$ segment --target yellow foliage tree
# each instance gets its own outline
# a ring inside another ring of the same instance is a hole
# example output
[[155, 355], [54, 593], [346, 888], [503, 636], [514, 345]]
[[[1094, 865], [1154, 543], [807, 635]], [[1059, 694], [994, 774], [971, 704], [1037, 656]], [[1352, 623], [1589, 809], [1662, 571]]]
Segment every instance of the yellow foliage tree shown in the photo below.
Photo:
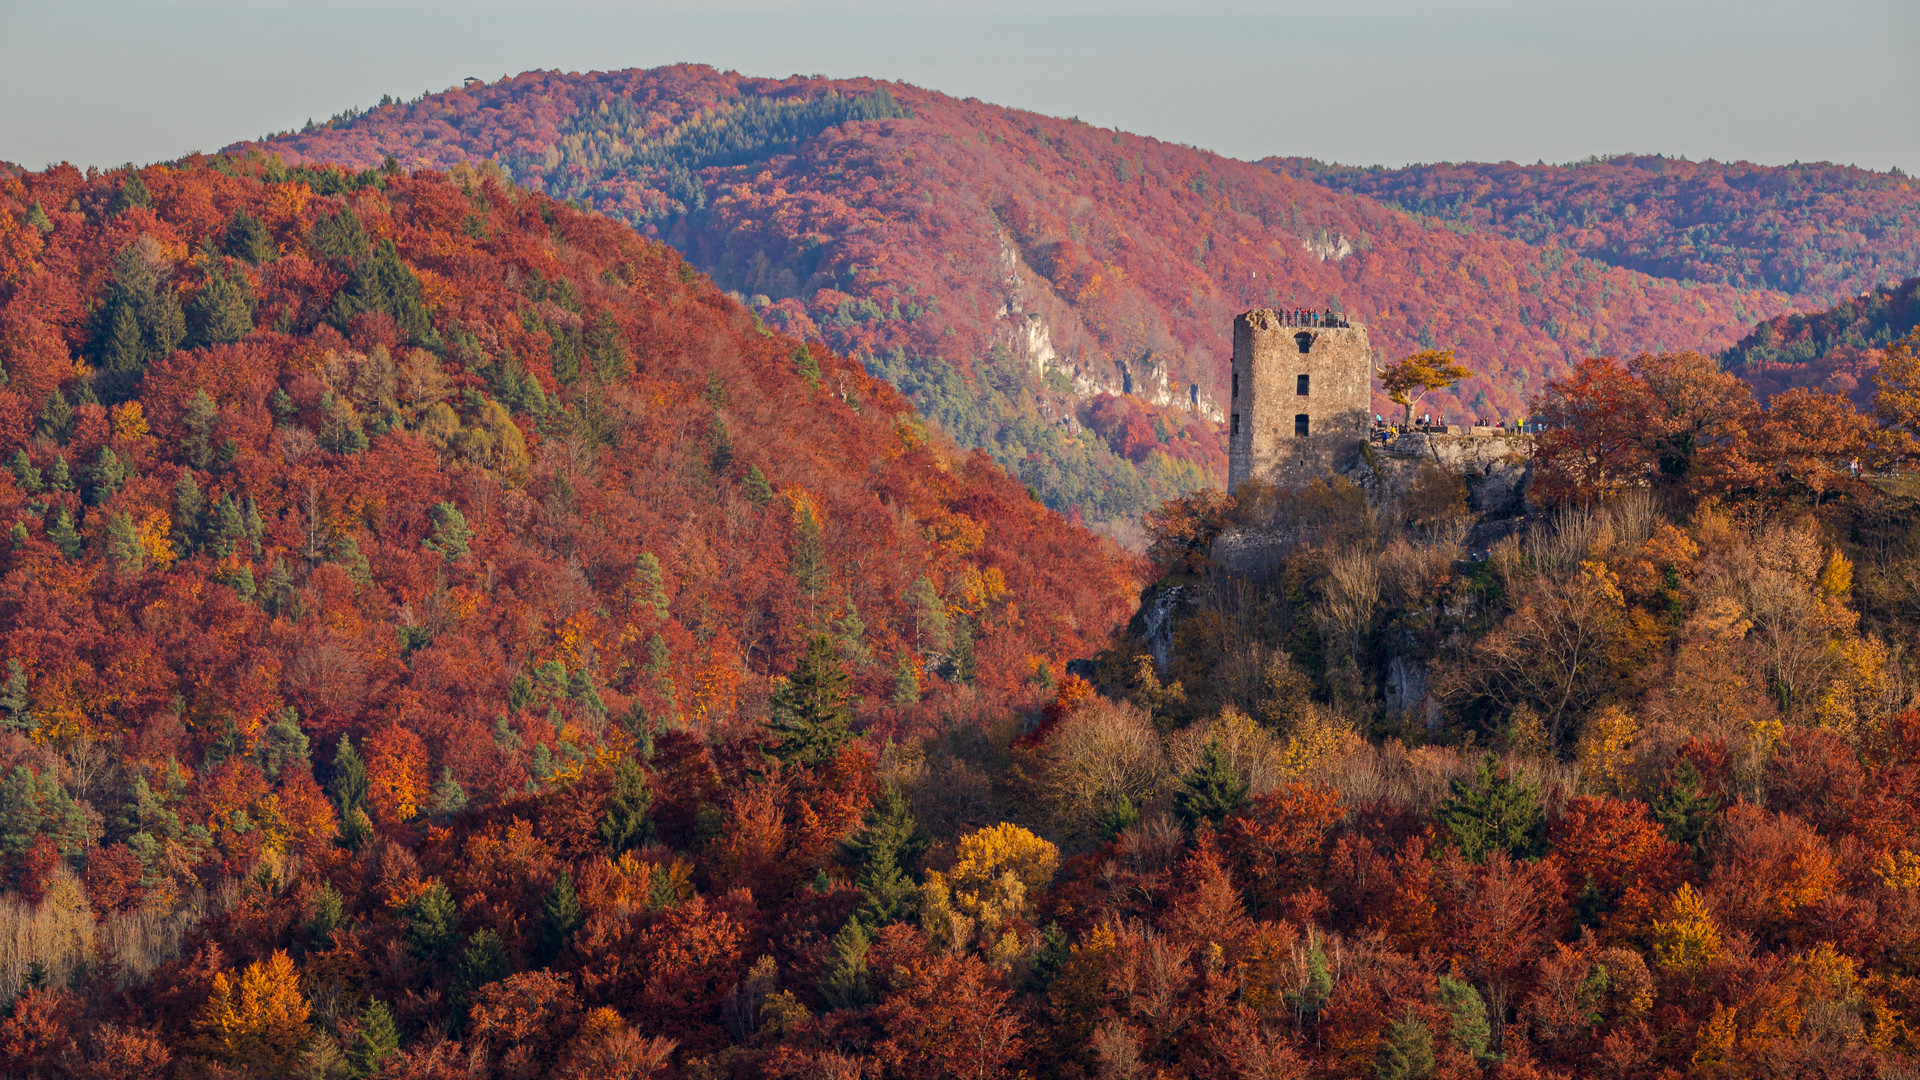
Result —
[[212, 1055], [230, 1064], [255, 1067], [274, 1075], [286, 1075], [291, 1071], [300, 1047], [311, 1037], [309, 1006], [300, 992], [297, 969], [285, 951], [275, 951], [270, 957], [249, 965], [236, 979], [224, 971], [215, 976], [212, 995], [196, 1023]]
[[1016, 824], [1002, 823], [964, 836], [959, 843], [959, 857], [948, 873], [930, 872], [922, 889], [922, 925], [934, 944], [955, 950], [965, 949], [977, 941], [994, 944], [1007, 920], [1031, 914], [1032, 895], [1048, 886], [1059, 866], [1058, 848]]
[[1411, 424], [1413, 410], [1427, 393], [1449, 387], [1463, 380], [1473, 378], [1475, 373], [1459, 364], [1451, 350], [1428, 350], [1408, 356], [1387, 365], [1376, 372], [1390, 400], [1405, 407], [1405, 422]]
[[1682, 884], [1672, 900], [1669, 919], [1654, 923], [1654, 952], [1657, 963], [1664, 968], [1695, 976], [1722, 953], [1722, 938], [1719, 930], [1701, 898], [1689, 884]]

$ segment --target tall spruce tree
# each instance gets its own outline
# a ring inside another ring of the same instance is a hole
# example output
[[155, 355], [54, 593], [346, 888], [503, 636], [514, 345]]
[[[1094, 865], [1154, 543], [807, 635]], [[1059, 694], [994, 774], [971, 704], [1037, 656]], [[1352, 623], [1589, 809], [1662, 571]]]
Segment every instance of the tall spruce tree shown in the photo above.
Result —
[[646, 842], [651, 837], [652, 827], [648, 812], [653, 798], [643, 768], [630, 758], [622, 757], [614, 766], [612, 789], [598, 827], [599, 834], [611, 854], [616, 856]]
[[851, 734], [851, 679], [830, 635], [819, 634], [812, 637], [792, 674], [774, 690], [768, 724], [772, 753], [782, 761], [814, 765], [834, 758]]
[[1503, 850], [1514, 858], [1536, 858], [1545, 851], [1544, 816], [1537, 788], [1517, 782], [1491, 753], [1481, 761], [1474, 784], [1455, 779], [1451, 784], [1452, 792], [1435, 813], [1435, 820], [1447, 830], [1447, 841], [1468, 860], [1479, 864], [1494, 850]]
[[1244, 806], [1249, 788], [1248, 783], [1231, 764], [1217, 741], [1209, 741], [1197, 766], [1182, 778], [1174, 794], [1174, 810], [1191, 825], [1204, 820], [1217, 824]]
[[536, 961], [543, 966], [551, 965], [559, 958], [584, 920], [583, 914], [569, 873], [563, 870], [544, 898], [539, 936], [536, 946]]
[[925, 849], [926, 839], [920, 836], [906, 796], [895, 784], [885, 783], [867, 812], [862, 830], [843, 843], [844, 854], [859, 867], [856, 883], [863, 896], [860, 916], [874, 928], [914, 918], [919, 890], [906, 868]]

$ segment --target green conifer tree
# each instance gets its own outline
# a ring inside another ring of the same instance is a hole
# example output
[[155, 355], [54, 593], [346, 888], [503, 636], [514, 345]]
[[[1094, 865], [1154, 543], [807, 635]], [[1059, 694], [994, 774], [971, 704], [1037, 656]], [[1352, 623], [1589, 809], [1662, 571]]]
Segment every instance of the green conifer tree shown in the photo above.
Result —
[[271, 722], [262, 730], [256, 754], [263, 773], [270, 779], [278, 779], [283, 772], [304, 773], [310, 768], [310, 741], [299, 725], [297, 711], [291, 707], [284, 707], [274, 713]]
[[892, 702], [897, 705], [907, 705], [919, 702], [921, 695], [921, 690], [917, 668], [911, 657], [904, 653], [896, 658]]
[[1682, 756], [1672, 768], [1668, 782], [1652, 808], [1653, 816], [1671, 840], [1700, 849], [1715, 816], [1720, 811], [1720, 800], [1705, 789], [1704, 779], [1694, 762]]
[[627, 381], [632, 375], [633, 364], [631, 355], [622, 340], [617, 324], [609, 311], [602, 309], [596, 316], [586, 335], [587, 352], [591, 359], [595, 376], [603, 386]]
[[223, 239], [223, 250], [226, 255], [257, 265], [270, 261], [277, 256], [277, 249], [271, 234], [264, 224], [242, 208], [235, 210], [227, 225]]
[[743, 490], [746, 498], [757, 508], [763, 509], [773, 500], [774, 492], [767, 478], [758, 465], [751, 467], [743, 483]]
[[451, 502], [443, 501], [436, 504], [432, 512], [433, 524], [432, 534], [421, 542], [428, 550], [440, 553], [447, 562], [453, 562], [468, 555], [474, 534], [460, 510]]
[[830, 942], [827, 966], [818, 983], [818, 990], [830, 1009], [861, 1009], [874, 1001], [867, 958], [870, 942], [861, 918], [855, 917], [848, 920]]
[[430, 966], [436, 966], [450, 959], [460, 943], [457, 908], [445, 884], [438, 879], [406, 908], [406, 936], [409, 947], [417, 959]]
[[82, 539], [75, 527], [71, 515], [67, 509], [63, 507], [57, 510], [52, 523], [47, 530], [48, 539], [70, 559], [79, 557], [83, 544]]
[[400, 1037], [392, 1011], [384, 1002], [373, 1000], [362, 1010], [347, 1057], [353, 1076], [359, 1078], [376, 1076], [382, 1069], [385, 1061], [399, 1049]]
[[1410, 1008], [1402, 1017], [1389, 1024], [1380, 1041], [1376, 1059], [1375, 1075], [1381, 1080], [1424, 1080], [1432, 1074], [1435, 1066], [1430, 1029]]
[[1441, 975], [1436, 983], [1439, 1002], [1449, 1017], [1449, 1042], [1481, 1063], [1486, 1065], [1498, 1060], [1500, 1056], [1488, 1054], [1491, 1027], [1485, 1003], [1473, 985]]
[[652, 792], [647, 784], [644, 770], [632, 759], [623, 757], [614, 765], [612, 789], [598, 827], [599, 834], [611, 854], [615, 856], [643, 844], [651, 837], [652, 824], [648, 814], [652, 800]]
[[344, 733], [338, 742], [327, 789], [339, 814], [344, 818], [350, 811], [363, 808], [369, 791], [369, 782], [364, 760]]
[[800, 506], [796, 519], [792, 553], [790, 557], [789, 570], [802, 592], [815, 599], [828, 582], [830, 573], [826, 560], [823, 534], [819, 521], [810, 507]]
[[236, 268], [228, 273], [216, 266], [210, 272], [187, 310], [188, 325], [191, 329], [190, 340], [197, 345], [210, 345], [238, 341], [253, 330], [256, 304], [251, 282], [243, 271]]
[[504, 946], [496, 931], [487, 927], [470, 936], [457, 962], [451, 993], [457, 1019], [464, 1020], [466, 1009], [473, 993], [482, 987], [505, 977], [509, 972], [509, 963]]
[[652, 552], [642, 552], [636, 559], [632, 585], [632, 595], [635, 601], [649, 609], [655, 619], [665, 621], [670, 615], [669, 600], [664, 584], [661, 564]]
[[106, 556], [117, 574], [124, 578], [137, 577], [145, 568], [147, 554], [130, 515], [126, 513], [118, 513], [109, 517], [105, 535]]
[[50, 219], [39, 201], [35, 200], [32, 204], [25, 220], [27, 224], [33, 227], [44, 234], [53, 231], [54, 225]]
[[822, 373], [818, 362], [808, 347], [803, 343], [795, 347], [791, 355], [795, 372], [811, 386], [816, 389], [821, 385]]
[[1192, 771], [1182, 777], [1174, 795], [1174, 810], [1192, 826], [1203, 820], [1217, 824], [1244, 806], [1249, 788], [1248, 783], [1231, 764], [1217, 741], [1210, 741], [1204, 749], [1201, 760]]
[[1452, 793], [1435, 812], [1435, 819], [1446, 831], [1446, 840], [1468, 860], [1479, 864], [1492, 850], [1505, 850], [1511, 857], [1527, 859], [1538, 857], [1544, 850], [1544, 815], [1536, 787], [1518, 783], [1490, 753], [1480, 763], [1475, 783], [1470, 785], [1458, 779], [1451, 782]]
[[563, 870], [543, 900], [540, 933], [536, 948], [537, 962], [543, 966], [551, 965], [560, 957], [583, 921], [583, 914], [569, 874]]
[[441, 777], [434, 786], [432, 793], [432, 811], [436, 816], [445, 817], [458, 813], [468, 806], [468, 796], [464, 788], [455, 777], [450, 766], [443, 765]]
[[16, 449], [10, 463], [9, 467], [20, 490], [29, 495], [35, 495], [44, 490], [44, 481], [40, 470], [32, 464], [24, 449]]
[[832, 759], [851, 735], [851, 680], [830, 636], [814, 635], [791, 675], [777, 686], [773, 694], [768, 725], [772, 752], [783, 761], [811, 765]]
[[70, 432], [73, 421], [73, 413], [67, 398], [57, 386], [44, 401], [38, 417], [36, 429], [40, 434], [57, 441], [64, 442]]
[[30, 711], [29, 680], [23, 664], [18, 659], [10, 658], [5, 663], [6, 679], [0, 686], [0, 710], [6, 714], [0, 725], [10, 730], [21, 731], [30, 731], [38, 726]]
[[71, 491], [73, 487], [70, 467], [64, 453], [57, 454], [48, 474], [48, 484], [54, 491]]
[[115, 209], [122, 211], [135, 207], [151, 207], [151, 195], [139, 172], [128, 165], [127, 177], [122, 183], [116, 198]]
[[211, 465], [214, 457], [213, 434], [218, 417], [217, 407], [205, 390], [197, 390], [188, 402], [182, 416], [182, 428], [181, 449], [194, 469], [205, 470]]
[[205, 499], [191, 469], [183, 469], [174, 486], [173, 498], [174, 506], [172, 537], [177, 552], [183, 558], [192, 552], [199, 543], [205, 509]]
[[926, 847], [925, 839], [919, 836], [916, 822], [904, 793], [893, 783], [885, 783], [866, 815], [862, 830], [843, 844], [846, 855], [859, 866], [857, 884], [863, 896], [861, 915], [873, 928], [913, 919], [917, 906], [918, 888], [906, 868]]

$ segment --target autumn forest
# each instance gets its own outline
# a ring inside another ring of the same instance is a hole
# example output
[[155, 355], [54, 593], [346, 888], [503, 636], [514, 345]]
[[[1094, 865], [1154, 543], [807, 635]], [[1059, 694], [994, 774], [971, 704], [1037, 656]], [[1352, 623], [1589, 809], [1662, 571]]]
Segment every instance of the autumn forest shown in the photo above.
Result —
[[[688, 66], [575, 76], [543, 71], [376, 107], [261, 141], [138, 168], [0, 170], [0, 1077], [1081, 1079], [1104, 1080], [1910, 1077], [1920, 1048], [1920, 381], [1914, 197], [1898, 175], [1621, 158], [1564, 166], [1360, 170], [1291, 158], [1256, 163], [877, 80], [760, 80]], [[1421, 351], [1458, 363], [1421, 407], [1443, 416], [1533, 421], [1525, 513], [1497, 515], [1460, 472], [1426, 464], [1396, 488], [1336, 473], [1297, 488], [1224, 484], [1229, 320], [1252, 304], [1310, 307], [1365, 320], [1384, 359]], [[1270, 530], [1290, 538], [1255, 570], [1215, 563], [1221, 537]]]

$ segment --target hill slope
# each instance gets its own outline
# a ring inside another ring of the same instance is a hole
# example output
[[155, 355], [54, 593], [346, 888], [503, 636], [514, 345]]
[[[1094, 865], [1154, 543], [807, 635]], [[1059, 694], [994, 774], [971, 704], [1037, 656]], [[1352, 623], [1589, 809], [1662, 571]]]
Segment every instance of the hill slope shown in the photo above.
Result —
[[1823, 306], [1920, 271], [1920, 192], [1908, 176], [1821, 163], [1770, 166], [1627, 155], [1562, 166], [1476, 163], [1423, 165], [1403, 169], [1351, 168], [1298, 158], [1271, 158], [1262, 163], [1279, 172], [1444, 220], [1536, 244], [1555, 243], [1596, 260], [1660, 277], [1784, 291], [1809, 306]]
[[[1, 772], [20, 762], [39, 769], [75, 740], [119, 750], [131, 770], [176, 759], [192, 772], [280, 739], [329, 758], [343, 733], [358, 739], [405, 722], [412, 800], [443, 777], [477, 801], [510, 792], [656, 723], [727, 733], [766, 715], [769, 692], [814, 635], [827, 635], [853, 675], [856, 716], [891, 727], [1036, 699], [1069, 657], [1088, 655], [1132, 605], [1133, 564], [1035, 503], [990, 462], [930, 439], [906, 400], [852, 363], [769, 333], [668, 249], [617, 224], [482, 177], [298, 171], [268, 183], [246, 162], [196, 159], [133, 173], [0, 173], [0, 457], [0, 526], [13, 532], [0, 564]], [[124, 785], [76, 792], [114, 822]]]
[[[1541, 382], [1590, 352], [1724, 348], [1741, 328], [1785, 308], [1784, 296], [1715, 286], [1688, 287], [1491, 235], [1465, 235], [1386, 207], [1199, 150], [890, 83], [752, 79], [695, 66], [576, 75], [536, 72], [346, 116], [266, 144], [289, 160], [445, 166], [462, 159], [495, 158], [518, 180], [632, 221], [673, 244], [777, 326], [833, 344], [899, 386], [965, 445], [981, 445], [1054, 504], [1103, 519], [1131, 518], [1158, 496], [1223, 475], [1219, 430], [1232, 314], [1249, 306], [1336, 307], [1365, 322], [1384, 354], [1453, 346], [1484, 376], [1434, 404], [1452, 414], [1520, 413]], [[1130, 395], [1135, 402], [1094, 415], [1104, 395]]]
[[1874, 392], [1873, 378], [1881, 350], [1920, 327], [1920, 276], [1894, 285], [1882, 286], [1823, 311], [1782, 315], [1763, 322], [1722, 356], [1723, 365], [1752, 383], [1760, 394], [1768, 395], [1797, 386], [1809, 386], [1847, 395], [1866, 408]]

